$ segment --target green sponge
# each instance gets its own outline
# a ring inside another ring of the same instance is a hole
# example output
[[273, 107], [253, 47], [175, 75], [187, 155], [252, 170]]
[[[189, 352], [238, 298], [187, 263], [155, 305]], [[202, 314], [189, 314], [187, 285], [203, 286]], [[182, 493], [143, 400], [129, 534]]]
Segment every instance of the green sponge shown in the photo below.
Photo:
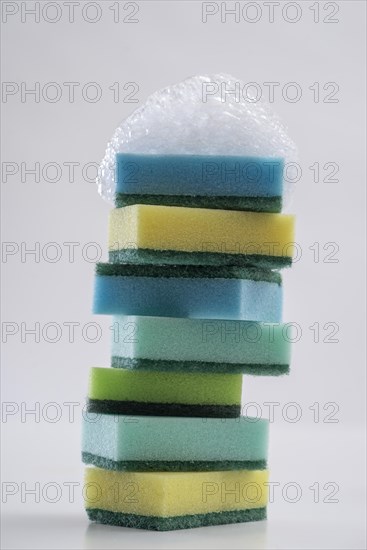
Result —
[[279, 375], [289, 372], [290, 354], [290, 342], [286, 335], [286, 326], [279, 323], [261, 323], [250, 321], [243, 321], [135, 316], [115, 316], [113, 320], [112, 353], [112, 366], [133, 369], [178, 372], [227, 373], [243, 373], [257, 375]]
[[200, 472], [119, 472], [94, 468], [87, 468], [84, 489], [87, 514], [92, 521], [128, 527], [157, 530], [168, 530], [265, 519], [268, 496], [268, 471], [247, 470]]
[[232, 417], [239, 417], [240, 409], [242, 385], [242, 375], [208, 374], [144, 372], [125, 369], [91, 368], [91, 374], [87, 409], [91, 412], [113, 414], [168, 416]]
[[169, 417], [108, 415], [101, 414], [96, 418], [85, 416], [83, 420], [83, 440], [82, 451], [83, 461], [105, 469], [139, 471], [175, 471], [257, 469], [262, 469], [266, 467], [268, 440], [268, 421], [258, 418], [241, 417], [234, 419]]

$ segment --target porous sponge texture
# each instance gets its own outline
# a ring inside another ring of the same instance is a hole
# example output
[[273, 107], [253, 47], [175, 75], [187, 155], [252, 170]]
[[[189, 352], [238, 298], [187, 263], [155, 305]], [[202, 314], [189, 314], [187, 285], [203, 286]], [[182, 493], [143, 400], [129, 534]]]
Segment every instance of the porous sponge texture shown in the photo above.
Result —
[[116, 369], [93, 367], [90, 372], [89, 399], [96, 400], [131, 401], [159, 403], [172, 403], [213, 405], [220, 404], [226, 405], [239, 404], [241, 399], [242, 375], [178, 373], [143, 372], [124, 369]]
[[[94, 468], [86, 468], [85, 485], [86, 509], [99, 509], [113, 512], [143, 516], [149, 516], [162, 518], [250, 509], [264, 508], [267, 504], [268, 494], [266, 484], [268, 480], [268, 470], [248, 470], [203, 472], [119, 472]], [[117, 487], [118, 491], [110, 490]]]
[[97, 457], [102, 457], [110, 461], [110, 468], [134, 468], [133, 463], [141, 462], [147, 464], [152, 468], [152, 463], [160, 464], [165, 463], [165, 468], [177, 469], [180, 463], [188, 462], [190, 469], [201, 469], [195, 467], [195, 463], [207, 463], [205, 469], [210, 469], [210, 463], [223, 462], [226, 470], [234, 463], [242, 463], [242, 468], [247, 468], [243, 463], [248, 462], [257, 462], [266, 463], [268, 448], [268, 421], [263, 419], [244, 417], [233, 419], [203, 418], [162, 417], [146, 416], [132, 417], [124, 415], [106, 415], [102, 414], [94, 418], [83, 417], [83, 453]]
[[138, 248], [159, 251], [165, 250], [179, 252], [222, 254], [250, 256], [293, 257], [294, 217], [290, 215], [191, 208], [174, 207], [154, 205], [134, 205], [112, 210], [110, 216], [109, 251]]
[[[252, 271], [250, 275], [261, 279], [250, 278], [238, 278], [242, 275], [246, 277], [248, 272], [237, 268], [233, 270], [220, 268], [201, 269], [196, 266], [126, 266], [118, 264], [98, 264], [95, 282], [94, 301], [94, 312], [100, 314], [114, 314], [175, 317], [232, 319], [242, 319], [271, 322], [279, 322], [281, 318], [282, 304], [282, 287], [277, 273]], [[220, 270], [224, 271], [222, 278], [220, 274]], [[229, 274], [226, 279], [224, 273]], [[266, 276], [269, 280], [262, 280]]]
[[132, 368], [173, 370], [211, 372], [230, 371], [231, 367], [248, 372], [271, 371], [282, 366], [288, 367], [290, 360], [290, 343], [286, 333], [286, 325], [279, 323], [261, 323], [250, 321], [241, 321], [210, 319], [199, 319], [129, 316], [114, 316], [111, 347], [112, 353], [112, 366], [124, 366]]
[[284, 162], [283, 158], [277, 158], [213, 155], [175, 155], [116, 153], [116, 193], [139, 194], [194, 196], [281, 197], [282, 189]]

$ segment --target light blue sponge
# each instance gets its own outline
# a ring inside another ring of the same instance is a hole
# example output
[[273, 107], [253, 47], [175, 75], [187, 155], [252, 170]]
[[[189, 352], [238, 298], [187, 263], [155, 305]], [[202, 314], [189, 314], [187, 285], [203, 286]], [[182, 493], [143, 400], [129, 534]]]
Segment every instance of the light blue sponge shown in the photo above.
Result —
[[268, 445], [268, 421], [258, 418], [240, 417], [236, 419], [139, 416], [135, 417], [120, 415], [101, 414], [97, 416], [84, 417], [82, 450], [84, 462], [107, 469], [139, 471], [143, 470], [178, 471], [207, 470], [259, 469], [266, 468]]
[[281, 279], [279, 273], [228, 267], [206, 268], [195, 266], [169, 266], [109, 264], [97, 264], [94, 299], [94, 314], [112, 314], [175, 317], [229, 319], [236, 319], [271, 322], [281, 321], [282, 297]]

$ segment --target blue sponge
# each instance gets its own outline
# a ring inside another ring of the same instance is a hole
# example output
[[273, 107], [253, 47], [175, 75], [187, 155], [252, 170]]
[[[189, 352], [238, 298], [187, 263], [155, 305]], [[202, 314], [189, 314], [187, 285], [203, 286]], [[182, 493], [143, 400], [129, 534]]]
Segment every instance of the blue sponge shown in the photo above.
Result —
[[281, 321], [282, 297], [281, 277], [278, 273], [245, 269], [219, 267], [215, 269], [192, 266], [148, 266], [116, 264], [97, 264], [94, 300], [94, 314], [114, 314], [217, 319], [235, 319], [271, 322]]
[[284, 161], [280, 158], [204, 155], [173, 155], [116, 153], [116, 207], [132, 204], [162, 204], [166, 205], [214, 208], [222, 208], [228, 210], [249, 210], [273, 212], [281, 212]]

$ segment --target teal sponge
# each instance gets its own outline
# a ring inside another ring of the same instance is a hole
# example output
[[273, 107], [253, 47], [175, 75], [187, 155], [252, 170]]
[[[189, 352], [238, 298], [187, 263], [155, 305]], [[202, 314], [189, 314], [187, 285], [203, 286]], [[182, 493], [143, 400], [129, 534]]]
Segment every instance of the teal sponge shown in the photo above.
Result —
[[91, 418], [85, 417], [83, 421], [83, 437], [82, 454], [84, 462], [106, 469], [140, 471], [174, 471], [255, 469], [259, 470], [266, 467], [268, 440], [268, 421], [257, 418], [241, 417], [234, 419], [139, 416], [107, 415], [102, 414]]
[[112, 366], [133, 369], [178, 372], [227, 373], [243, 373], [257, 375], [277, 375], [288, 373], [290, 360], [290, 343], [286, 333], [286, 325], [277, 323], [260, 323], [252, 321], [155, 317], [135, 316], [115, 316], [113, 324], [112, 345]]

